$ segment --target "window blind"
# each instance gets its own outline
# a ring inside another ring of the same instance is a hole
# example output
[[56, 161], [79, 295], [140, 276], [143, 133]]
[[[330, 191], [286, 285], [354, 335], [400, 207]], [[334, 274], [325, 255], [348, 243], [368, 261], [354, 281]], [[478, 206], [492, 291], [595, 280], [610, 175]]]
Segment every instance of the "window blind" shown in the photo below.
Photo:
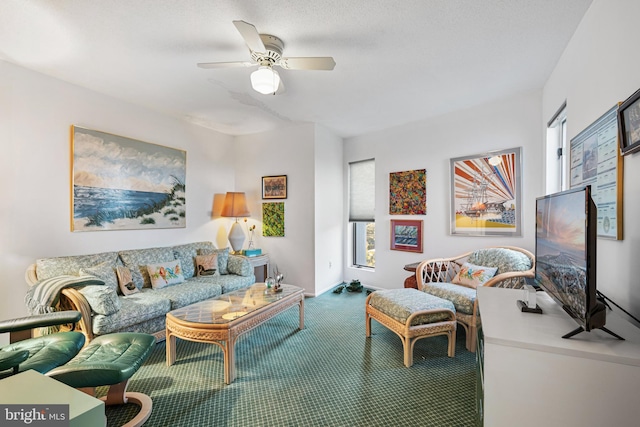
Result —
[[354, 162], [349, 164], [349, 221], [354, 222], [374, 222], [375, 202], [375, 159]]

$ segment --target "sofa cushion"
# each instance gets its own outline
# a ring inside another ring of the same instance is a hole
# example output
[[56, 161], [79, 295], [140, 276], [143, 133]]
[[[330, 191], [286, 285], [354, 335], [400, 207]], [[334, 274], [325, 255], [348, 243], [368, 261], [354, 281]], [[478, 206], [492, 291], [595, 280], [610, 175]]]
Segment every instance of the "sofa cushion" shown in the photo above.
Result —
[[151, 289], [144, 289], [140, 292], [126, 296], [120, 296], [121, 308], [115, 313], [109, 316], [97, 314], [93, 317], [93, 333], [97, 335], [101, 335], [125, 329], [129, 330], [128, 327], [157, 317], [164, 317], [167, 312], [171, 310], [171, 304], [168, 299], [155, 294], [156, 291]]
[[174, 246], [173, 249], [175, 258], [180, 260], [182, 265], [183, 271], [185, 278], [193, 277], [196, 272], [195, 259], [200, 250], [212, 252], [215, 248], [211, 242], [204, 241]]
[[49, 258], [38, 259], [36, 262], [36, 272], [38, 280], [46, 279], [57, 276], [66, 275], [78, 275], [81, 268], [95, 266], [102, 263], [106, 263], [115, 267], [117, 262], [118, 255], [117, 252], [106, 252], [102, 253], [88, 255], [68, 256]]
[[113, 291], [117, 292], [118, 288], [118, 284], [115, 266], [108, 262], [104, 262], [97, 265], [88, 267], [84, 267], [79, 270], [79, 275], [90, 275], [96, 277], [104, 282], [105, 286], [110, 287]]
[[452, 302], [457, 312], [460, 312], [466, 314], [473, 314], [473, 309], [476, 297], [476, 289], [450, 283], [442, 282], [429, 282], [424, 284], [423, 291], [432, 295]]
[[247, 276], [239, 276], [234, 274], [228, 275], [213, 276], [209, 276], [211, 282], [217, 284], [221, 285], [222, 289], [222, 293], [227, 293], [237, 289], [247, 288], [255, 282], [255, 275]]
[[466, 262], [462, 266], [460, 270], [452, 280], [452, 283], [469, 287], [474, 289], [490, 280], [495, 274], [498, 268], [494, 267], [490, 267], [480, 266]]
[[173, 310], [197, 302], [218, 296], [222, 293], [222, 288], [220, 284], [212, 283], [211, 276], [207, 277], [203, 276], [190, 278], [179, 284], [174, 286], [169, 286], [159, 289], [154, 290], [154, 296], [159, 296], [168, 299], [171, 304], [170, 310]]
[[246, 257], [234, 255], [230, 255], [228, 259], [227, 267], [228, 273], [246, 277], [254, 276], [254, 269], [250, 262]]
[[183, 275], [180, 260], [174, 260], [169, 262], [150, 264], [147, 267], [153, 289], [159, 289], [168, 286], [178, 284], [184, 282], [185, 279]]
[[146, 265], [175, 260], [173, 248], [169, 247], [158, 247], [153, 248], [121, 251], [118, 253], [124, 265], [131, 269], [132, 276], [134, 284], [139, 288], [151, 288], [151, 282]]
[[116, 290], [108, 286], [100, 285], [91, 285], [89, 286], [85, 286], [77, 290], [86, 298], [93, 312], [97, 314], [108, 315], [114, 314], [116, 312], [121, 308], [121, 302], [116, 292]]

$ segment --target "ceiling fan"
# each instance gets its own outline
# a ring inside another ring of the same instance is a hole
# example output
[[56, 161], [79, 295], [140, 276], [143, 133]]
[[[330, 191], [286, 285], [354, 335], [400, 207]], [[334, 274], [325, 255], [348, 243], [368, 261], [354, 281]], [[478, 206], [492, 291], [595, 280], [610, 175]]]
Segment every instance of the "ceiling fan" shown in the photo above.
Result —
[[253, 89], [263, 94], [275, 94], [282, 91], [282, 86], [279, 74], [273, 67], [278, 66], [284, 69], [297, 70], [333, 70], [336, 61], [331, 57], [282, 57], [284, 45], [282, 40], [275, 36], [267, 34], [259, 34], [254, 25], [241, 20], [232, 21], [244, 39], [251, 55], [251, 61], [197, 63], [198, 67], [206, 69], [227, 68], [259, 66], [251, 75], [251, 81]]

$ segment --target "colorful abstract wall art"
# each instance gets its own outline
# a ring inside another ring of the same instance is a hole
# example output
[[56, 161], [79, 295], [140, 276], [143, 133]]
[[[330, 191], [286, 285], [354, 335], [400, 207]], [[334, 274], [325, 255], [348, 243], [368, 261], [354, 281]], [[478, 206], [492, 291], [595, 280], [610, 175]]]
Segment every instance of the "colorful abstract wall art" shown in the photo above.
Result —
[[390, 195], [389, 200], [389, 214], [394, 215], [426, 215], [427, 208], [426, 197], [426, 169], [390, 173], [389, 180]]

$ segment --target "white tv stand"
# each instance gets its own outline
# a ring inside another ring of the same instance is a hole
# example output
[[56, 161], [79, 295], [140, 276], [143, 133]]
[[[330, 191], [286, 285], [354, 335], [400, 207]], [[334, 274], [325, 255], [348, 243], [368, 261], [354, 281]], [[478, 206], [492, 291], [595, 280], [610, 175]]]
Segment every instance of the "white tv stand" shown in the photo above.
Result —
[[621, 341], [599, 330], [579, 334], [569, 339], [561, 337], [576, 327], [576, 323], [545, 292], [537, 292], [538, 305], [542, 308], [544, 314], [522, 313], [516, 306], [518, 299], [522, 299], [522, 290], [517, 290], [479, 287], [477, 293], [482, 322], [478, 335], [478, 397], [479, 423], [489, 427], [564, 426], [621, 426], [640, 425], [640, 329], [620, 317], [617, 309], [607, 311], [606, 327], [626, 339]]

